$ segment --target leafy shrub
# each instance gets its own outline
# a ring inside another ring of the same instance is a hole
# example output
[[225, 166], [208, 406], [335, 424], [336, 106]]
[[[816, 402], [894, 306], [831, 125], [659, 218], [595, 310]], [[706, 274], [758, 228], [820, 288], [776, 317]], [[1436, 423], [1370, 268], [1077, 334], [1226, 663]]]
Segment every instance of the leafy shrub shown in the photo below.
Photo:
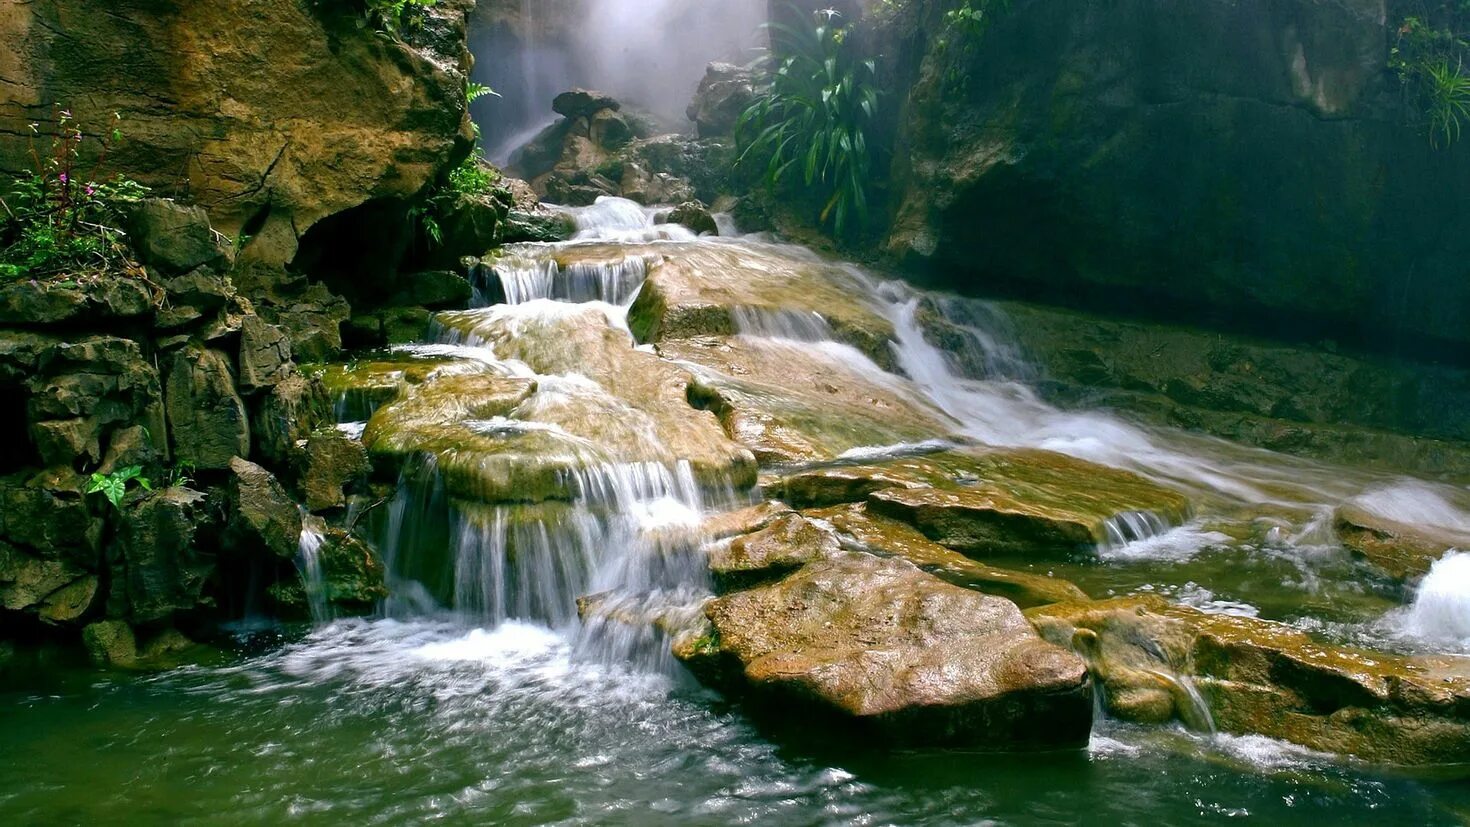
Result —
[[[147, 188], [122, 176], [101, 174], [110, 150], [122, 141], [121, 131], [116, 126], [105, 136], [88, 135], [77, 125], [69, 111], [60, 108], [55, 117], [54, 130], [46, 141], [40, 123], [30, 124], [33, 170], [14, 179], [0, 200], [0, 278], [43, 277], [61, 273], [80, 274], [134, 269], [120, 228], [122, 207], [144, 196]], [[84, 166], [83, 155], [89, 144], [96, 144], [95, 160]]]
[[91, 476], [87, 494], [100, 493], [116, 508], [120, 508], [123, 499], [127, 492], [130, 483], [135, 483], [139, 487], [148, 491], [152, 490], [151, 481], [142, 475], [143, 470], [141, 466], [130, 466], [105, 475], [95, 471]]
[[[434, 185], [421, 202], [410, 209], [410, 218], [417, 222], [423, 235], [434, 247], [442, 243], [441, 218], [449, 212], [460, 197], [479, 197], [500, 195], [502, 187], [502, 176], [499, 170], [482, 160], [478, 143], [480, 135], [479, 127], [474, 125], [476, 146], [464, 161], [448, 173], [443, 183]], [[485, 96], [500, 96], [488, 86], [472, 82], [466, 86], [466, 105]]]
[[759, 176], [767, 189], [792, 189], [800, 185], [817, 190], [823, 202], [819, 221], [831, 224], [838, 236], [847, 232], [853, 220], [865, 225], [870, 201], [868, 189], [877, 149], [870, 140], [878, 110], [875, 61], [858, 56], [846, 44], [846, 30], [835, 26], [832, 13], [818, 12], [812, 26], [790, 26], [779, 23], [769, 24], [773, 52], [764, 60], [771, 85], [743, 112], [736, 125], [737, 168], [762, 168]]
[[419, 28], [423, 22], [427, 9], [436, 4], [439, 0], [355, 0], [361, 3], [364, 15], [373, 26], [385, 34], [396, 36], [403, 32]]
[[1409, 12], [1402, 20], [1390, 53], [1390, 64], [1398, 73], [1408, 94], [1422, 113], [1431, 143], [1437, 147], [1447, 147], [1459, 139], [1466, 123], [1470, 121], [1470, 70], [1465, 66], [1470, 56], [1470, 0], [1408, 0], [1400, 6], [1401, 11]]

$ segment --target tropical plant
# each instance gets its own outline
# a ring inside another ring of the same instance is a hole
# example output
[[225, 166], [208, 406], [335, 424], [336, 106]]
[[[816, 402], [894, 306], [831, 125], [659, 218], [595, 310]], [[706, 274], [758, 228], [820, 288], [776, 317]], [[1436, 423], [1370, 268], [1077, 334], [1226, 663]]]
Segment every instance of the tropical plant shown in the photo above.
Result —
[[87, 494], [100, 493], [116, 508], [120, 508], [123, 499], [127, 492], [130, 483], [134, 483], [142, 489], [152, 491], [151, 481], [142, 475], [142, 466], [129, 466], [107, 474], [92, 472]]
[[772, 51], [763, 61], [769, 75], [769, 86], [742, 114], [736, 124], [737, 169], [754, 169], [768, 190], [793, 189], [801, 185], [816, 190], [821, 200], [819, 222], [831, 225], [838, 236], [866, 223], [870, 202], [869, 187], [877, 149], [872, 137], [879, 104], [875, 60], [857, 55], [847, 43], [846, 30], [836, 25], [833, 13], [819, 12], [810, 26], [791, 26], [781, 23], [769, 23]]
[[119, 175], [105, 175], [102, 171], [111, 150], [123, 140], [118, 123], [104, 135], [88, 134], [77, 124], [69, 110], [58, 108], [53, 123], [44, 131], [40, 123], [30, 123], [30, 151], [32, 170], [13, 179], [0, 201], [0, 278], [36, 278], [59, 274], [82, 275], [99, 272], [134, 270], [120, 225], [124, 206], [144, 196], [148, 190], [136, 182]]
[[1421, 113], [1431, 145], [1441, 148], [1449, 146], [1460, 138], [1466, 122], [1470, 122], [1470, 73], [1465, 69], [1470, 56], [1470, 0], [1413, 0], [1404, 7], [1413, 12], [1403, 18], [1390, 51], [1390, 65], [1397, 71], [1406, 91]]

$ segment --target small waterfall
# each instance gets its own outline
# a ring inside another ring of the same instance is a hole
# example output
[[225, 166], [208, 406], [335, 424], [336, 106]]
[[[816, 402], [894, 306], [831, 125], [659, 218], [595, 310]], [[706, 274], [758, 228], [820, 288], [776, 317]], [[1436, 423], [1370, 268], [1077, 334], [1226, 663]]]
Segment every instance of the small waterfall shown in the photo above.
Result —
[[1401, 620], [1401, 628], [1404, 634], [1433, 645], [1446, 646], [1457, 651], [1470, 653], [1470, 552], [1452, 550], [1436, 562], [1419, 586], [1413, 601]]
[[332, 620], [328, 589], [321, 560], [320, 552], [325, 540], [326, 525], [324, 520], [302, 510], [303, 519], [296, 560], [296, 564], [301, 576], [306, 599], [313, 623], [319, 625]]
[[647, 276], [650, 262], [646, 256], [633, 256], [605, 261], [575, 262], [563, 269], [555, 259], [527, 257], [511, 255], [499, 260], [490, 270], [498, 283], [494, 285], [487, 284], [482, 274], [477, 279], [474, 306], [483, 307], [501, 303], [515, 305], [539, 299], [548, 299], [576, 303], [599, 301], [617, 305], [627, 305], [633, 301]]
[[826, 319], [818, 312], [748, 307], [737, 307], [731, 311], [739, 334], [804, 342], [819, 342], [833, 340], [833, 333]]
[[1206, 701], [1191, 677], [1187, 674], [1157, 670], [1149, 670], [1149, 674], [1157, 678], [1171, 689], [1175, 699], [1175, 709], [1185, 726], [1195, 731], [1213, 735], [1219, 733], [1215, 721]]
[[1103, 551], [1114, 551], [1132, 543], [1156, 539], [1170, 530], [1173, 526], [1163, 517], [1151, 511], [1128, 511], [1110, 517], [1104, 524], [1107, 537], [1102, 546]]

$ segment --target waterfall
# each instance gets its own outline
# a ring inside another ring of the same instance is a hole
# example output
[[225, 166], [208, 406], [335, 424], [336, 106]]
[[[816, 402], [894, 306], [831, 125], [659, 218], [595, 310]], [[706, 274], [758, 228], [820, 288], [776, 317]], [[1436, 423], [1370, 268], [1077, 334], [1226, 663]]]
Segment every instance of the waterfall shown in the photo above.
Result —
[[773, 309], [746, 307], [736, 307], [732, 313], [739, 334], [784, 339], [802, 342], [821, 342], [833, 340], [833, 334], [828, 322], [816, 311], [799, 311], [787, 309]]
[[302, 529], [299, 540], [296, 564], [302, 579], [304, 592], [312, 621], [318, 625], [330, 621], [332, 616], [327, 585], [319, 552], [325, 541], [326, 524], [324, 520], [308, 513], [302, 508]]
[[1401, 622], [1402, 633], [1430, 644], [1470, 653], [1470, 552], [1452, 550], [1434, 564], [1418, 588], [1413, 601]]

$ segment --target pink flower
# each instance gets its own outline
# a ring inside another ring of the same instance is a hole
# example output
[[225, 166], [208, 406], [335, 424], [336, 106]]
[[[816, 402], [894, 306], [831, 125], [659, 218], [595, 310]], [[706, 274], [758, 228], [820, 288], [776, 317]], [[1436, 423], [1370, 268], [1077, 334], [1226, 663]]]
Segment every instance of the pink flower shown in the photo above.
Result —
[[60, 182], [64, 184], [68, 183], [68, 175], [65, 173], [60, 173], [59, 178]]

